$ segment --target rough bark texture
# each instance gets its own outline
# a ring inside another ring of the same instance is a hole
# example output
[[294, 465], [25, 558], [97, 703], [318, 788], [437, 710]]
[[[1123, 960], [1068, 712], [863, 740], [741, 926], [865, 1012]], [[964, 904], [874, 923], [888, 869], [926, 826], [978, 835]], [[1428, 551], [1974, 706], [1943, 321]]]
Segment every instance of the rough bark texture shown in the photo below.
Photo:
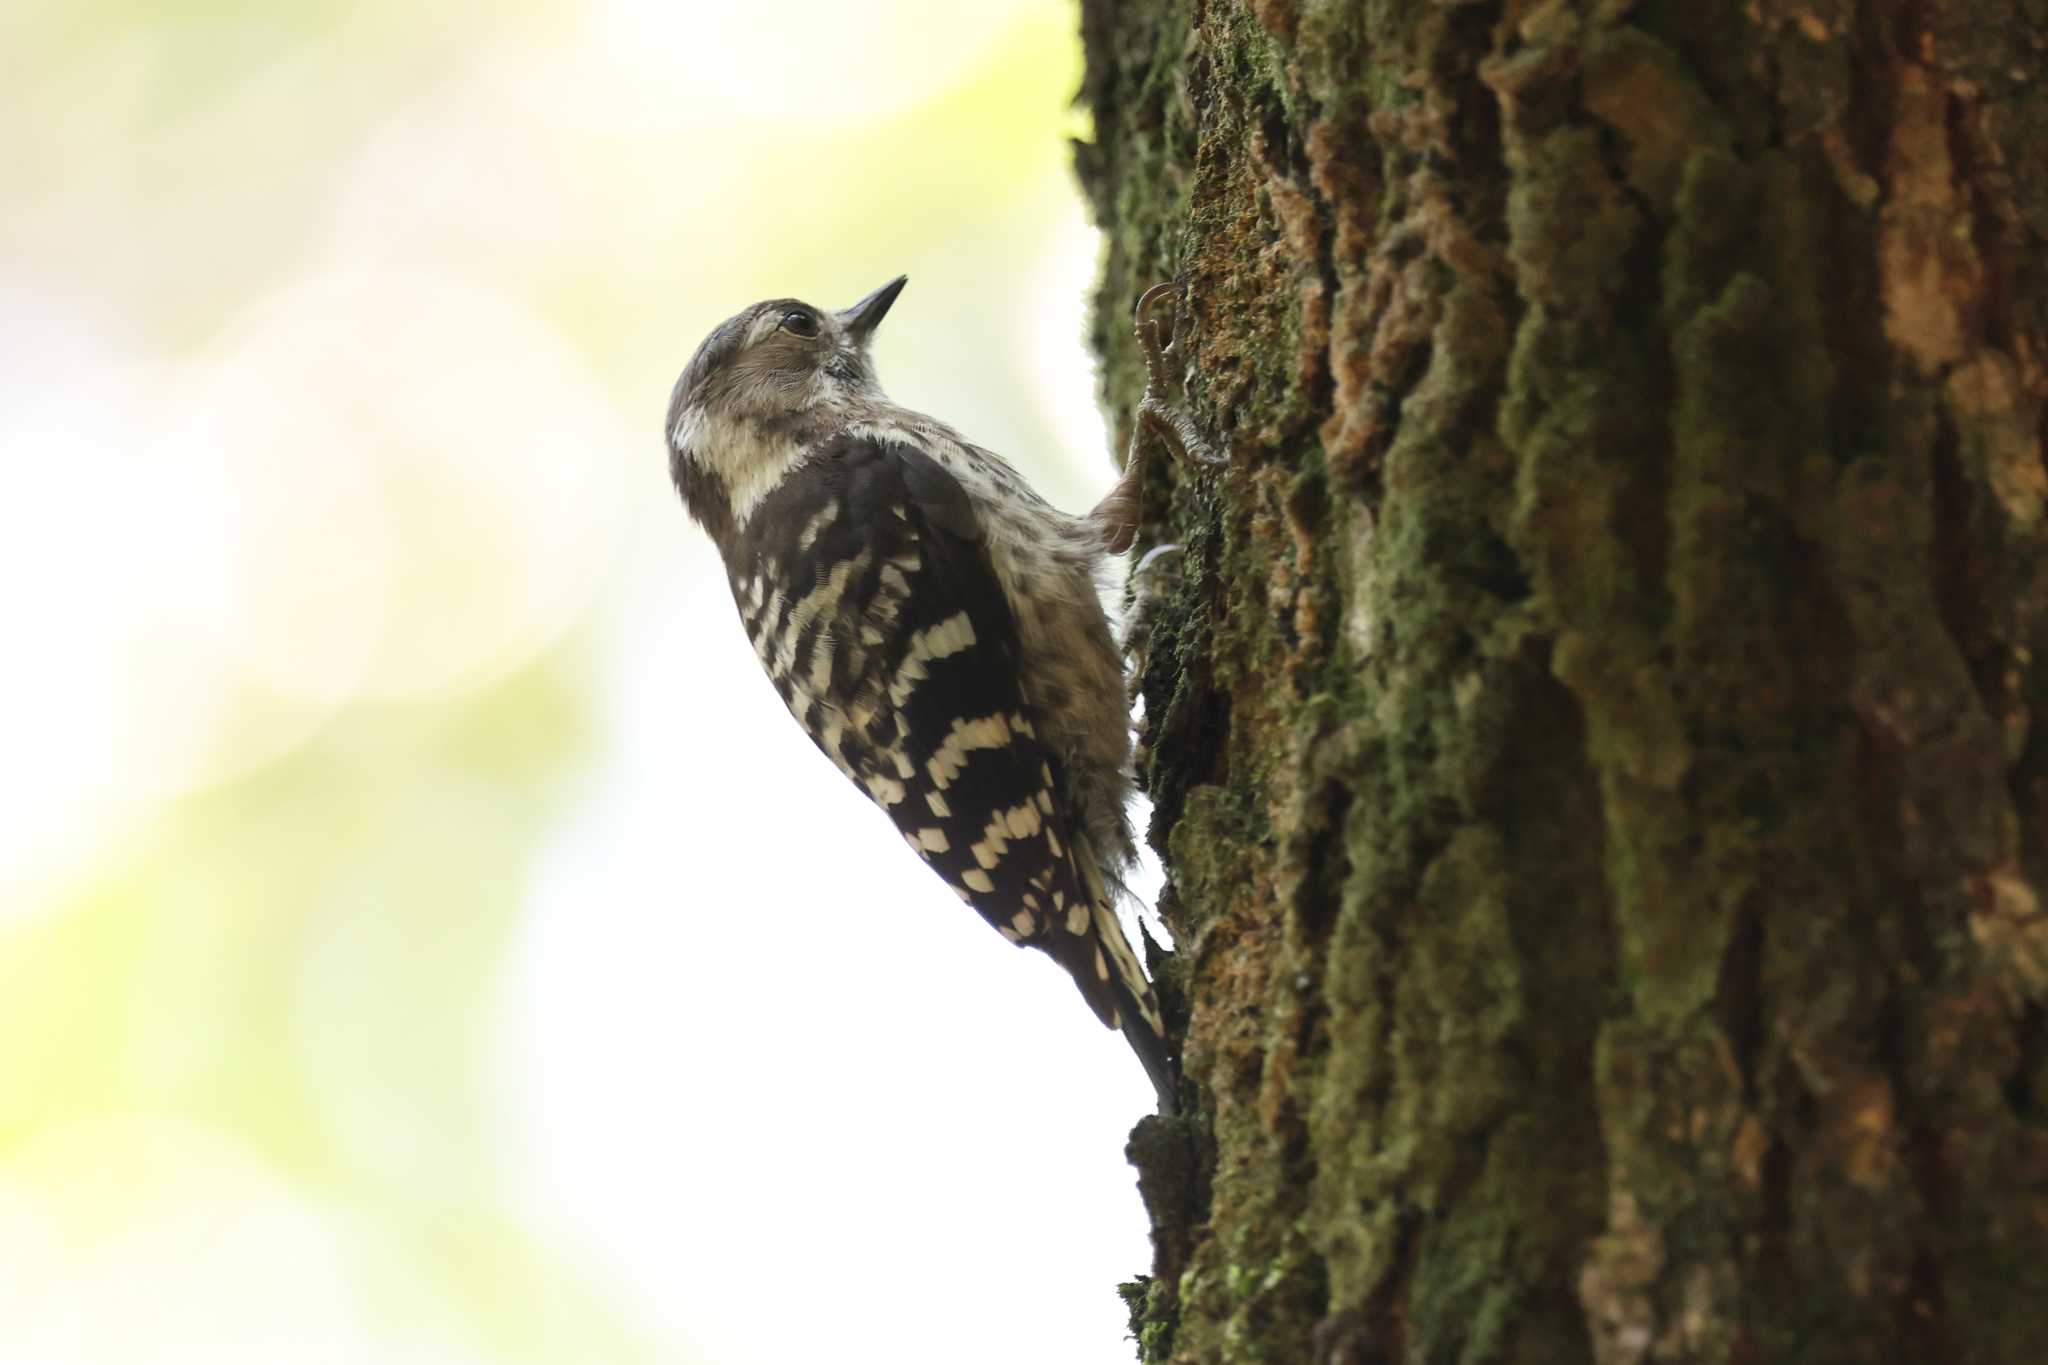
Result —
[[1084, 0], [1092, 138], [1076, 156], [1110, 247], [1095, 328], [1112, 406], [1128, 415], [1141, 383], [1127, 310], [1153, 280], [1186, 282], [1180, 345], [1192, 414], [1231, 459], [1219, 474], [1153, 466], [1151, 538], [1182, 543], [1178, 576], [1159, 575], [1142, 679], [1147, 772], [1178, 954], [1164, 969], [1197, 1102], [1187, 1120], [1142, 1124], [1132, 1143], [1158, 1233], [1153, 1276], [1128, 1289], [1148, 1362], [2038, 1361], [2048, 1352], [2048, 620], [2048, 0], [1492, 0]]

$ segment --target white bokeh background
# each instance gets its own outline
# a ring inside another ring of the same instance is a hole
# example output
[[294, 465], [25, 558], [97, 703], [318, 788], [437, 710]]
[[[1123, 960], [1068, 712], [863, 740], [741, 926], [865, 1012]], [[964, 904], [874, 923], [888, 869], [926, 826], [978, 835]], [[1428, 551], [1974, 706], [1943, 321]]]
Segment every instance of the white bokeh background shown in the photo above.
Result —
[[1116, 1286], [1150, 1260], [1123, 1140], [1150, 1091], [1121, 1040], [1099, 1028], [1058, 969], [987, 932], [805, 741], [757, 673], [711, 554], [669, 489], [658, 429], [671, 380], [705, 330], [754, 298], [791, 292], [839, 306], [900, 271], [912, 276], [877, 345], [890, 390], [1008, 452], [1055, 502], [1086, 507], [1112, 476], [1081, 333], [1096, 251], [1065, 166], [1079, 51], [1069, 3], [413, 5], [20, 6], [6, 21], [8, 206], [0, 221], [0, 598], [11, 632], [0, 729], [0, 1361], [1128, 1361]]

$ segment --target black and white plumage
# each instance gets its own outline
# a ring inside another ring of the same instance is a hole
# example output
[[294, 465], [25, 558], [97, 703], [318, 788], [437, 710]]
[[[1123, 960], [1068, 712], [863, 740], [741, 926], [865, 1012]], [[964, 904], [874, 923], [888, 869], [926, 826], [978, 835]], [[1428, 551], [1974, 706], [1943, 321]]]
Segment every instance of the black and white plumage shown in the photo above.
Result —
[[1099, 1019], [1125, 1033], [1170, 1112], [1176, 1089], [1156, 997], [1116, 917], [1115, 900], [1135, 851], [1128, 818], [1130, 737], [1120, 658], [1097, 594], [1096, 571], [1114, 543], [1129, 540], [1137, 470], [1090, 516], [1072, 517], [1045, 503], [1006, 462], [933, 419], [889, 403], [875, 380], [867, 343], [904, 284], [901, 278], [836, 314], [789, 299], [760, 302], [713, 329], [677, 381], [667, 417], [672, 472], [686, 507], [719, 547], [745, 630], [778, 694], [818, 747], [884, 811], [923, 860], [1007, 939], [1044, 950], [1068, 970]]

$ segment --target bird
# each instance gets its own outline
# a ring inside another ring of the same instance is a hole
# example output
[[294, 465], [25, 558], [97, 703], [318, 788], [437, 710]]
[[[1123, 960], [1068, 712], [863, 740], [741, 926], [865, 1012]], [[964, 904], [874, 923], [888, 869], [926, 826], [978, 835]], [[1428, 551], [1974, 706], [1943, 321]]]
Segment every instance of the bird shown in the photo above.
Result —
[[1130, 718], [1121, 656], [1097, 588], [1106, 560], [1129, 549], [1137, 529], [1148, 438], [1190, 464], [1219, 463], [1191, 422], [1163, 396], [1171, 285], [1148, 289], [1135, 310], [1148, 381], [1121, 477], [1094, 510], [1077, 517], [1051, 506], [1007, 461], [934, 418], [891, 402], [877, 381], [871, 341], [908, 281], [900, 275], [844, 309], [826, 310], [790, 297], [755, 302], [710, 330], [674, 383], [665, 425], [671, 475], [686, 511], [719, 550], [743, 628], [772, 686], [813, 743], [890, 818], [899, 834], [959, 897], [1010, 942], [1043, 951], [1067, 970], [1097, 1018], [1126, 1037], [1168, 1114], [1177, 1108], [1176, 1070], [1157, 996], [1118, 920], [1116, 905], [1136, 852], [1127, 808], [1132, 790]]

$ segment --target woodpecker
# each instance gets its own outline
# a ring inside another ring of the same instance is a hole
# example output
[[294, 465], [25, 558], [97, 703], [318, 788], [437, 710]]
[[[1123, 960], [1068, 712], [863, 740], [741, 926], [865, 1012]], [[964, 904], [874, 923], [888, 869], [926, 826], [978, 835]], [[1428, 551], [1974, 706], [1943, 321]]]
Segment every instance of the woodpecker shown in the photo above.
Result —
[[1170, 326], [1155, 310], [1171, 288], [1148, 290], [1137, 311], [1149, 382], [1121, 479], [1091, 513], [1073, 517], [1046, 503], [1006, 461], [933, 418], [891, 403], [876, 380], [869, 343], [907, 281], [901, 276], [838, 312], [786, 298], [758, 302], [711, 330], [675, 383], [666, 420], [671, 472], [687, 511], [718, 547], [745, 632], [778, 695], [820, 750], [879, 806], [921, 858], [1008, 941], [1044, 950], [1069, 972], [1098, 1018], [1127, 1037], [1169, 1113], [1175, 1108], [1174, 1071], [1155, 994], [1118, 921], [1115, 905], [1135, 852], [1127, 808], [1132, 786], [1130, 725], [1120, 657], [1097, 593], [1098, 569], [1134, 539], [1148, 435], [1191, 464], [1216, 459], [1161, 393]]

